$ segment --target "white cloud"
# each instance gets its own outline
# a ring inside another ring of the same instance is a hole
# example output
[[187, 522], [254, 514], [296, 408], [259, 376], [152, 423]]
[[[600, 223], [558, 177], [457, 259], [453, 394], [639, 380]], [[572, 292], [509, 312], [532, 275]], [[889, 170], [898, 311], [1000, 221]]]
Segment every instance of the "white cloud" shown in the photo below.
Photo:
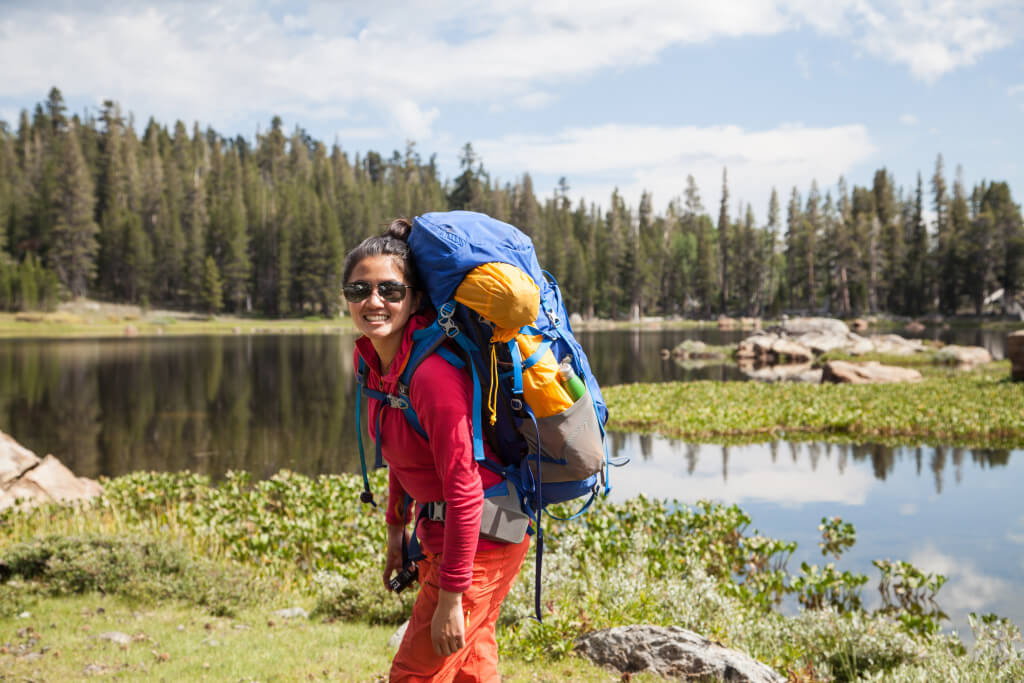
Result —
[[1024, 94], [1024, 83], [1018, 84], [1008, 87], [1006, 92], [1008, 96], [1012, 97], [1020, 94]]
[[783, 197], [793, 185], [804, 189], [810, 179], [817, 179], [822, 188], [833, 183], [853, 166], [869, 160], [878, 151], [864, 125], [853, 125], [819, 128], [789, 125], [763, 131], [750, 131], [734, 126], [697, 127], [693, 126], [665, 127], [608, 124], [589, 128], [571, 128], [549, 136], [512, 135], [473, 143], [491, 169], [505, 175], [527, 168], [535, 174], [564, 174], [571, 178], [590, 178], [572, 185], [572, 194], [605, 204], [615, 186], [635, 206], [644, 190], [652, 192], [657, 207], [680, 195], [688, 174], [694, 175], [707, 209], [717, 205], [723, 167], [727, 168], [730, 196], [752, 203], [757, 214], [765, 212], [771, 189], [764, 180], [769, 177]]
[[917, 116], [909, 113], [905, 113], [899, 117], [899, 123], [909, 126], [914, 126], [918, 125], [919, 121]]
[[[490, 5], [465, 1], [439, 4], [415, 0], [377, 6], [315, 2], [275, 18], [277, 3], [181, 3], [111, 9], [98, 4], [86, 9], [66, 4], [9, 6], [0, 22], [0, 61], [6, 68], [0, 95], [37, 96], [41, 83], [61, 86], [67, 93], [113, 97], [138, 110], [164, 117], [230, 121], [241, 108], [281, 111], [282, 103], [301, 117], [321, 107], [373, 106], [387, 111], [395, 101], [413, 101], [420, 112], [405, 111], [390, 121], [404, 133], [429, 128], [437, 117], [430, 115], [440, 102], [521, 100], [523, 107], [546, 105], [550, 86], [607, 69], [623, 69], [655, 61], [663, 50], [675, 45], [708, 42], [725, 37], [774, 35], [805, 26], [825, 35], [845, 37], [881, 58], [907, 65], [917, 77], [932, 80], [1008, 43], [1021, 25], [1009, 0], [986, 0], [984, 4], [906, 0], [879, 11], [866, 0], [821, 3], [816, 0], [781, 0], [666, 3], [656, 0], [629, 3], [528, 0]], [[806, 72], [811, 56], [797, 55], [798, 68]]]
[[973, 611], [991, 611], [998, 599], [1013, 593], [1007, 581], [981, 572], [971, 560], [963, 557], [955, 557], [944, 553], [929, 543], [923, 547], [913, 551], [909, 559], [910, 563], [928, 573], [942, 574], [948, 579], [939, 596], [939, 602], [946, 610], [966, 613]]
[[865, 0], [848, 0], [840, 4], [845, 8], [843, 21], [815, 21], [814, 10], [802, 6], [808, 22], [824, 32], [846, 37], [876, 57], [907, 66], [915, 77], [930, 83], [956, 68], [973, 64], [983, 55], [1007, 46], [1023, 32], [1024, 14], [1017, 0], [982, 0], [973, 2], [948, 0], [902, 0], [872, 3]]
[[[870, 472], [862, 468], [847, 469], [844, 473], [830, 460], [820, 460], [815, 467], [805, 448], [798, 447], [795, 460], [787, 458], [772, 462], [769, 445], [744, 445], [741, 458], [731, 458], [723, 464], [723, 446], [697, 445], [695, 469], [691, 475], [684, 466], [680, 442], [653, 436], [649, 455], [612, 472], [614, 488], [611, 495], [614, 500], [625, 500], [640, 493], [650, 497], [693, 502], [702, 499], [711, 499], [728, 503], [771, 502], [786, 508], [824, 502], [851, 505], [864, 505], [869, 493], [877, 483]], [[625, 450], [634, 453], [641, 452], [636, 435], [627, 435]]]

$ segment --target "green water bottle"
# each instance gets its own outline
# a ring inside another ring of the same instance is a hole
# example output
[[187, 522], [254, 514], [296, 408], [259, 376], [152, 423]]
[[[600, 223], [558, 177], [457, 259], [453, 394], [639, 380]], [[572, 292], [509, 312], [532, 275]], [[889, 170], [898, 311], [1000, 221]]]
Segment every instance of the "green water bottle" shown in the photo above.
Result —
[[566, 356], [561, 361], [559, 367], [559, 376], [562, 384], [574, 402], [578, 401], [587, 391], [585, 384], [578, 376], [573, 369], [570, 361], [570, 357]]

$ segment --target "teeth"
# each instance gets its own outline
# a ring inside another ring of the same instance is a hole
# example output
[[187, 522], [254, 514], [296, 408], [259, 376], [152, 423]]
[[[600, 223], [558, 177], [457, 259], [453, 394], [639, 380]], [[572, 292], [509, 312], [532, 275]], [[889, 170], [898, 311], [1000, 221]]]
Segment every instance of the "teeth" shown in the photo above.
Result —
[[388, 315], [369, 315], [363, 317], [368, 321], [374, 322], [383, 321], [388, 319]]

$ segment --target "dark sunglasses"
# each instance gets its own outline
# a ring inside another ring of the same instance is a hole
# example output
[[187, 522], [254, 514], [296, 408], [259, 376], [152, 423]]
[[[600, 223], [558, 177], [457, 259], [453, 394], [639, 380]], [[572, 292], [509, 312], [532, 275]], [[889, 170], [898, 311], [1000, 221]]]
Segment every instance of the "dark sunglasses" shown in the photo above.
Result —
[[[410, 286], [396, 281], [385, 281], [377, 284], [376, 289], [382, 300], [391, 303], [397, 303], [403, 301]], [[343, 285], [343, 293], [346, 300], [350, 303], [362, 302], [370, 296], [375, 286], [365, 281], [355, 281]]]

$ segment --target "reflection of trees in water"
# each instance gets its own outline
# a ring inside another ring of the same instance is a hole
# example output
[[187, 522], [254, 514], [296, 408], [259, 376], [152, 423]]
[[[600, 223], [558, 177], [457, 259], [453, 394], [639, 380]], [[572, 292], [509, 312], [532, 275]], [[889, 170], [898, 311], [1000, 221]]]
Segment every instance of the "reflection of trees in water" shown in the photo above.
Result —
[[284, 467], [309, 474], [357, 470], [354, 417], [355, 393], [351, 370], [352, 339], [327, 336], [227, 337], [91, 342], [92, 354], [39, 344], [0, 347], [0, 426], [37, 453], [53, 452], [80, 475], [116, 475], [139, 469], [200, 471], [217, 476], [230, 469], [244, 469], [265, 477]]

